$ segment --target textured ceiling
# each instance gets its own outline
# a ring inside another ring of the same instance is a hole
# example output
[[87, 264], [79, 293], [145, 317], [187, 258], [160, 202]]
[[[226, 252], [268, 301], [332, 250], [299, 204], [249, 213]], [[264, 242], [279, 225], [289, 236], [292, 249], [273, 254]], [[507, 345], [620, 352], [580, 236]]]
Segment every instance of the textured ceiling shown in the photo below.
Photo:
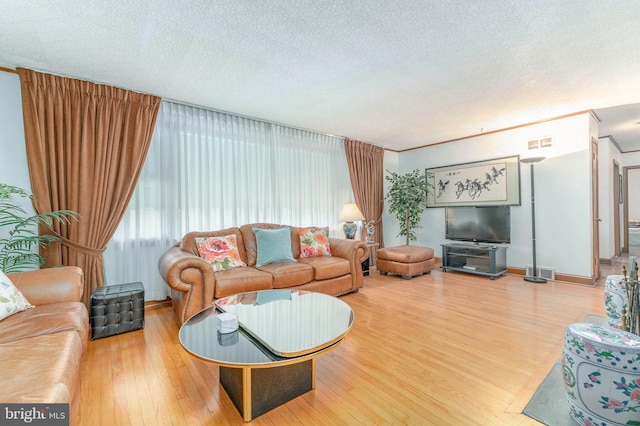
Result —
[[[610, 107], [640, 103], [640, 1], [562, 0], [511, 1], [479, 0], [320, 1], [270, 0], [181, 1], [169, 0], [106, 1], [94, 0], [40, 1], [0, 0], [0, 67], [24, 67], [150, 93], [170, 99], [336, 135], [346, 136], [390, 149], [401, 150], [591, 109], [606, 113]], [[625, 152], [629, 137], [609, 132]], [[640, 126], [630, 138], [640, 147]], [[640, 121], [640, 108], [636, 106], [634, 123]]]

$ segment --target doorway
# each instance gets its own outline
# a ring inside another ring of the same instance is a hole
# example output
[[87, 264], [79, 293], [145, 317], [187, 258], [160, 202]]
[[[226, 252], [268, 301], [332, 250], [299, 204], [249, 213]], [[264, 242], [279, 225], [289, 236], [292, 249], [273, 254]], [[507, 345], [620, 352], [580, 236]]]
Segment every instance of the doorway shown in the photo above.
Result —
[[640, 195], [633, 191], [629, 191], [629, 188], [634, 188], [640, 186], [640, 166], [623, 167], [623, 186], [622, 190], [624, 207], [623, 212], [622, 233], [624, 237], [624, 250], [631, 256], [640, 256]]

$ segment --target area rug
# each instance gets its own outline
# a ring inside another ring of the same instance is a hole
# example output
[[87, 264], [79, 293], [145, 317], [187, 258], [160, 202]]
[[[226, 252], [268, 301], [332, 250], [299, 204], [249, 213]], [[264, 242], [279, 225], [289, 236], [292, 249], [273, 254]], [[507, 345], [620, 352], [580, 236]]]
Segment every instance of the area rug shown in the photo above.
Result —
[[[523, 411], [524, 414], [548, 426], [574, 426], [577, 424], [571, 417], [569, 413], [569, 406], [567, 401], [563, 382], [561, 360], [559, 360], [554, 366], [540, 385]], [[600, 324], [607, 324], [606, 318], [590, 315], [584, 322]]]

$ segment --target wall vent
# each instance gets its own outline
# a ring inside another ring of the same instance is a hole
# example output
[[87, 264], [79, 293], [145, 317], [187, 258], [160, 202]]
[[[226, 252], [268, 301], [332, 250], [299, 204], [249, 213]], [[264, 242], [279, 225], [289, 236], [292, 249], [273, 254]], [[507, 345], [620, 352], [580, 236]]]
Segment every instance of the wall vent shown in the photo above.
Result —
[[[555, 280], [555, 268], [539, 266], [537, 266], [537, 276], [543, 278], [550, 280]], [[525, 276], [533, 276], [533, 265], [526, 265]]]
[[547, 147], [551, 147], [552, 145], [552, 138], [550, 137], [546, 137], [548, 138], [544, 138], [540, 139], [540, 147], [542, 148]]
[[545, 137], [545, 138], [529, 140], [527, 144], [529, 150], [532, 150], [540, 148], [551, 147], [552, 145], [552, 138], [550, 137]]

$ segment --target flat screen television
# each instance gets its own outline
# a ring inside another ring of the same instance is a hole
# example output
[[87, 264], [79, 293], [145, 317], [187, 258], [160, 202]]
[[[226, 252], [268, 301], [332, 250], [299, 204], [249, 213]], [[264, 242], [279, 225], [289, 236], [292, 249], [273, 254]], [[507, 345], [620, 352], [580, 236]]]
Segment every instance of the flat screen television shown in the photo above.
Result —
[[475, 207], [447, 207], [445, 212], [446, 218], [446, 239], [460, 241], [467, 241], [479, 243], [510, 243], [510, 206], [477, 206]]

